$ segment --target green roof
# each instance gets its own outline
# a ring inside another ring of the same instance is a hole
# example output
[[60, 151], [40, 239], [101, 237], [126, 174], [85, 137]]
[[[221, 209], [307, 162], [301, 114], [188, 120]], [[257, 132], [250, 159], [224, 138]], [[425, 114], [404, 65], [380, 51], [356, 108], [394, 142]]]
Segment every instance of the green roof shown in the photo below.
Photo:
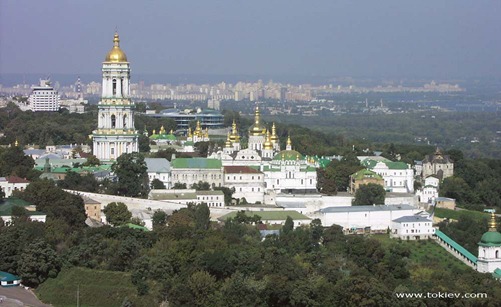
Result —
[[0, 281], [2, 281], [6, 282], [20, 280], [21, 278], [15, 275], [8, 273], [9, 272], [0, 271]]
[[500, 233], [496, 231], [488, 231], [482, 235], [480, 242], [478, 244], [481, 246], [501, 246], [501, 233]]
[[382, 163], [385, 163], [389, 169], [407, 169], [409, 168], [407, 164], [403, 162], [394, 162], [390, 161], [386, 162], [386, 161]]
[[351, 177], [357, 180], [362, 180], [360, 179], [368, 178], [383, 179], [381, 176], [374, 172], [366, 169], [363, 169], [351, 175]]
[[497, 268], [497, 270], [496, 268], [492, 274], [493, 277], [497, 279], [501, 279], [501, 269], [499, 268]]
[[[310, 218], [296, 211], [291, 210], [289, 211], [244, 211], [247, 216], [251, 217], [255, 215], [260, 216], [263, 221], [267, 220], [268, 221], [282, 221], [286, 220], [289, 215], [293, 220], [309, 220]], [[234, 211], [219, 218], [219, 220], [224, 221], [230, 218], [234, 218], [238, 211]]]
[[439, 230], [438, 229], [434, 232], [437, 236], [455, 249], [461, 254], [469, 260], [474, 263], [477, 263], [477, 257], [475, 256], [463, 247], [449, 237]]
[[395, 162], [385, 159], [380, 161], [371, 159], [365, 159], [360, 163], [364, 166], [369, 169], [372, 169], [380, 162], [384, 163], [388, 168], [389, 169], [407, 169], [409, 168], [407, 164], [403, 162]]
[[283, 150], [276, 154], [273, 158], [273, 160], [303, 160], [304, 158], [298, 151], [292, 150]]
[[138, 225], [132, 223], [128, 223], [123, 226], [126, 227], [139, 230], [148, 231], [149, 231], [146, 227]]
[[171, 161], [171, 168], [176, 169], [188, 168], [191, 169], [218, 169], [222, 168], [222, 164], [221, 160], [216, 159], [200, 158], [178, 158]]
[[[12, 214], [12, 208], [15, 206], [26, 208], [30, 206], [32, 206], [32, 204], [21, 199], [13, 197], [9, 197], [2, 202], [0, 204], [0, 216], [11, 216]], [[40, 212], [36, 211], [32, 211], [28, 210], [27, 214], [31, 216], [34, 215], [45, 215], [45, 213]]]

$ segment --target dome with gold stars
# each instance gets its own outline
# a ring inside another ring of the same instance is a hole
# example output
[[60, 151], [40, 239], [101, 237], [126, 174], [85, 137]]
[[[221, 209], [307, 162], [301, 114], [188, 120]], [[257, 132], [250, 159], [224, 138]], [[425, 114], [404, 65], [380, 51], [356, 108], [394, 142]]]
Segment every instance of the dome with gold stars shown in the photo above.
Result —
[[107, 55], [106, 54], [105, 62], [127, 62], [127, 58], [125, 54], [121, 49], [119, 45], [120, 40], [119, 37], [118, 33], [115, 33], [114, 38], [113, 40], [114, 44], [113, 48], [109, 51]]

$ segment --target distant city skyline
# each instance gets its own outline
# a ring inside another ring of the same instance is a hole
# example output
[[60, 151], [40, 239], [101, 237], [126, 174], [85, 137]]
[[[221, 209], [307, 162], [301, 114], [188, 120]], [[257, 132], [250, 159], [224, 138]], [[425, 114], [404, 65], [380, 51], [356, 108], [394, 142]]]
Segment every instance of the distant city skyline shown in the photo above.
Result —
[[164, 74], [340, 76], [398, 78], [404, 77], [448, 79], [475, 77], [501, 77], [501, 21], [497, 15], [501, 10], [501, 2], [447, 1], [438, 2], [429, 0], [415, 2], [377, 1], [338, 2], [321, 0], [313, 2], [279, 0], [243, 2], [226, 0], [214, 1], [98, 1], [70, 2], [58, 0], [49, 3], [33, 1], [6, 1], [0, 2], [0, 74], [78, 74], [99, 75], [102, 61], [112, 45], [113, 34], [116, 28], [120, 34], [122, 47], [131, 63], [133, 75]]

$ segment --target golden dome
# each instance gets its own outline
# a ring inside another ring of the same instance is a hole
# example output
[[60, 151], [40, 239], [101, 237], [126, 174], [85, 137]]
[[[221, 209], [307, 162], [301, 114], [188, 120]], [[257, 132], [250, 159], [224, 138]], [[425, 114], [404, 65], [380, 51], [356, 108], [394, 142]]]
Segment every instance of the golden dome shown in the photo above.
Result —
[[272, 150], [273, 148], [273, 143], [271, 142], [270, 135], [268, 130], [266, 130], [266, 141], [264, 143], [264, 150]]
[[230, 134], [228, 131], [227, 138], [227, 139], [225, 143], [225, 148], [230, 148], [232, 147], [232, 143], [230, 139]]
[[237, 126], [235, 120], [233, 120], [232, 127], [232, 131], [230, 136], [230, 140], [235, 143], [238, 143], [240, 141], [240, 137], [238, 133]]
[[253, 136], [259, 136], [264, 134], [266, 130], [266, 128], [262, 126], [261, 125], [260, 120], [260, 116], [259, 107], [256, 107], [255, 112], [255, 122], [249, 129], [249, 134]]
[[127, 62], [127, 58], [124, 52], [120, 49], [119, 44], [120, 41], [118, 33], [115, 33], [113, 43], [114, 41], [114, 45], [113, 48], [109, 51], [107, 55], [106, 54], [105, 62]]

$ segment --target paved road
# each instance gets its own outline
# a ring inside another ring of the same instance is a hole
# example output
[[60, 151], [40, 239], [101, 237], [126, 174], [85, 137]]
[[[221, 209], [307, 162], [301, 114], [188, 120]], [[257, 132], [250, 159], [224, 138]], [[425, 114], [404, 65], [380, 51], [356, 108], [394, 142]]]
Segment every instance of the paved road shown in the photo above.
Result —
[[22, 305], [16, 304], [16, 300], [22, 302], [26, 306], [47, 307], [51, 306], [42, 303], [32, 292], [23, 288], [23, 287], [18, 286], [16, 287], [7, 287], [9, 288], [0, 287], [0, 298], [6, 297], [3, 302], [0, 303], [0, 307], [15, 306], [24, 306]]

